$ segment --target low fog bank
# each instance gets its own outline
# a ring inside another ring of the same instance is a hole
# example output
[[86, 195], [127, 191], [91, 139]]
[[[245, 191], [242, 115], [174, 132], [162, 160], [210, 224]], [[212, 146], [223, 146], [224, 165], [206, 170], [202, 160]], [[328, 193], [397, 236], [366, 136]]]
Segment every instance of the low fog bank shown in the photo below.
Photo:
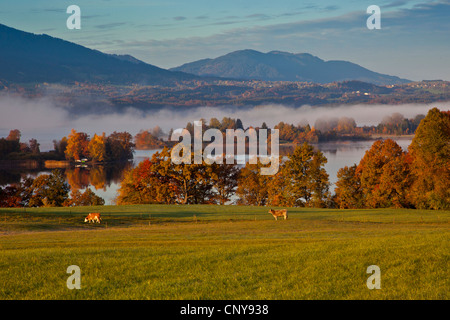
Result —
[[187, 122], [192, 122], [202, 118], [209, 122], [210, 118], [214, 117], [220, 120], [224, 117], [240, 118], [245, 126], [260, 126], [264, 121], [270, 128], [282, 121], [296, 125], [300, 123], [313, 125], [317, 119], [328, 119], [336, 117], [349, 117], [354, 118], [358, 126], [371, 125], [376, 125], [382, 121], [384, 117], [397, 113], [401, 114], [406, 118], [413, 118], [419, 114], [426, 114], [430, 108], [436, 107], [442, 110], [450, 109], [448, 103], [388, 105], [347, 105], [328, 107], [330, 106], [305, 106], [294, 108], [281, 105], [263, 105], [255, 107], [201, 107], [184, 110], [163, 109], [156, 111], [144, 111], [130, 108], [120, 113], [100, 114], [78, 114], [65, 108], [58, 106], [49, 98], [29, 99], [2, 95], [0, 99], [0, 137], [6, 137], [11, 129], [19, 129], [23, 135], [21, 141], [26, 142], [33, 137], [41, 144], [41, 151], [49, 150], [53, 148], [52, 140], [67, 136], [72, 128], [92, 135], [96, 133], [100, 134], [104, 131], [107, 135], [115, 131], [129, 131], [133, 136], [142, 129], [146, 130], [158, 126], [167, 132], [172, 128], [184, 128]]

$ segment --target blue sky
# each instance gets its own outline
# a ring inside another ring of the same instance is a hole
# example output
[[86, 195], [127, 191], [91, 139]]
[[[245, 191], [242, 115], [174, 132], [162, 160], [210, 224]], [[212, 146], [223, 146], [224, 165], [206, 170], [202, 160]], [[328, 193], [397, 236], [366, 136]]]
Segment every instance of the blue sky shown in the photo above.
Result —
[[[265, 52], [279, 50], [296, 53], [307, 52], [326, 60], [348, 60], [359, 64], [374, 71], [394, 75], [413, 80], [434, 79], [450, 80], [450, 0], [431, 1], [383, 0], [314, 1], [286, 0], [223, 0], [155, 1], [133, 0], [124, 1], [114, 0], [52, 0], [11, 0], [0, 2], [0, 23], [22, 30], [39, 34], [44, 33], [109, 53], [130, 54], [146, 62], [165, 68], [173, 67], [199, 59], [216, 57], [239, 49], [253, 49]], [[81, 8], [81, 30], [67, 30], [66, 25], [67, 16], [66, 8], [74, 3]], [[367, 30], [366, 21], [369, 16], [366, 12], [367, 6], [376, 4], [381, 8], [381, 30]]]

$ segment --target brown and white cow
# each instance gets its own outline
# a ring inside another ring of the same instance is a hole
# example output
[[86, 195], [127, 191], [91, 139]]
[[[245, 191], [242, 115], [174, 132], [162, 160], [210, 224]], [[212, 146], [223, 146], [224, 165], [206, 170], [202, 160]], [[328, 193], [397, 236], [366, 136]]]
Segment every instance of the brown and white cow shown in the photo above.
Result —
[[275, 219], [276, 221], [278, 217], [282, 217], [283, 216], [285, 220], [286, 220], [288, 216], [287, 213], [287, 209], [277, 210], [270, 209], [269, 212]]
[[87, 217], [85, 218], [84, 222], [88, 222], [90, 223], [91, 221], [95, 223], [95, 222], [100, 223], [102, 219], [101, 218], [100, 213], [89, 213]]

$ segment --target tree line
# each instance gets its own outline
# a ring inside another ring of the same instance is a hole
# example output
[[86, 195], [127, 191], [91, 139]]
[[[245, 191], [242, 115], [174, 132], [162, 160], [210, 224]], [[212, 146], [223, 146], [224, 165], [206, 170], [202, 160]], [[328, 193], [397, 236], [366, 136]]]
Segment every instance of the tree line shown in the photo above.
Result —
[[243, 205], [295, 206], [314, 207], [367, 208], [395, 207], [399, 208], [450, 209], [450, 111], [442, 112], [434, 107], [420, 122], [408, 151], [404, 151], [396, 142], [390, 139], [376, 141], [358, 164], [340, 169], [334, 195], [330, 194], [329, 176], [324, 168], [327, 160], [323, 154], [306, 142], [297, 146], [293, 152], [280, 160], [280, 169], [276, 175], [270, 176], [260, 175], [261, 163], [255, 164], [248, 163], [241, 168], [234, 165], [181, 164], [176, 165], [171, 162], [169, 149], [165, 148], [126, 173], [119, 190], [118, 204], [154, 203], [181, 204], [224, 204], [231, 201]]
[[104, 132], [100, 135], [95, 134], [92, 138], [86, 133], [82, 132], [78, 132], [73, 128], [69, 135], [59, 140], [53, 140], [54, 150], [43, 152], [40, 151], [40, 145], [35, 138], [30, 139], [28, 143], [21, 142], [21, 133], [19, 129], [15, 129], [10, 131], [9, 135], [5, 138], [0, 138], [0, 159], [19, 160], [19, 159], [50, 160], [62, 160], [77, 161], [83, 159], [96, 162], [107, 162], [122, 161], [132, 159], [135, 146], [132, 135], [127, 132], [114, 132], [107, 136]]
[[132, 159], [135, 146], [132, 135], [127, 132], [114, 132], [107, 137], [104, 132], [102, 135], [95, 134], [91, 139], [88, 134], [83, 132], [78, 132], [73, 128], [68, 136], [69, 137], [64, 137], [59, 141], [54, 140], [54, 148], [56, 153], [68, 160], [74, 161], [86, 159], [96, 162], [121, 161], [131, 159]]
[[[141, 150], [171, 148], [177, 143], [168, 139], [172, 136], [173, 128], [166, 134], [158, 125], [152, 129], [142, 130], [134, 136], [127, 132], [114, 132], [107, 137], [104, 132], [100, 135], [95, 134], [92, 138], [86, 133], [72, 129], [69, 135], [59, 140], [53, 140], [54, 150], [44, 153], [40, 151], [40, 145], [36, 139], [31, 139], [27, 142], [21, 142], [21, 132], [17, 129], [11, 130], [7, 138], [0, 138], [0, 159], [36, 159], [77, 161], [83, 159], [88, 159], [95, 162], [110, 162], [127, 160], [133, 158], [133, 151], [137, 149]], [[373, 134], [386, 134], [395, 135], [414, 134], [420, 122], [426, 116], [418, 115], [412, 119], [408, 119], [397, 112], [384, 118], [381, 123], [376, 126], [368, 126], [358, 127], [354, 119], [350, 117], [331, 118], [325, 119], [321, 118], [316, 120], [313, 126], [304, 121], [296, 125], [281, 121], [273, 128], [279, 130], [280, 143], [302, 144], [303, 142], [314, 143], [344, 139], [368, 139]], [[201, 119], [204, 131], [212, 128], [220, 130], [224, 135], [227, 129], [245, 129], [242, 120], [238, 118], [223, 117], [223, 119], [212, 118], [208, 121]], [[193, 138], [194, 132], [194, 123], [188, 122], [185, 127]], [[269, 129], [265, 122], [254, 130]]]
[[[117, 204], [138, 204], [155, 203], [178, 204], [225, 204], [287, 206], [354, 208], [382, 208], [386, 207], [432, 209], [450, 209], [450, 111], [441, 111], [434, 107], [420, 122], [408, 151], [404, 151], [397, 143], [391, 139], [375, 141], [358, 164], [339, 169], [334, 195], [330, 193], [329, 177], [324, 167], [328, 159], [322, 153], [306, 142], [297, 146], [292, 153], [280, 158], [280, 168], [277, 174], [268, 177], [260, 174], [261, 163], [255, 164], [248, 163], [241, 167], [231, 164], [175, 164], [170, 160], [170, 148], [164, 149], [125, 173], [118, 192]], [[80, 203], [103, 203], [88, 188], [83, 195], [74, 189], [69, 197], [70, 189], [59, 170], [49, 175], [42, 175], [34, 179], [28, 178], [17, 184], [0, 189], [0, 206], [51, 206], [80, 205]], [[91, 142], [97, 140], [96, 136], [91, 140], [73, 130], [68, 138], [76, 141], [89, 141], [87, 147], [79, 149], [66, 146], [66, 150], [87, 150], [93, 154]], [[125, 140], [130, 147], [130, 136], [126, 135]], [[109, 140], [103, 135], [99, 140], [104, 142]], [[84, 156], [83, 151], [79, 152], [78, 157]]]
[[6, 138], [0, 138], [0, 159], [4, 159], [9, 155], [16, 157], [22, 155], [36, 155], [40, 154], [40, 145], [35, 138], [30, 139], [28, 143], [20, 141], [21, 137], [21, 132], [17, 129], [13, 129]]
[[261, 163], [253, 164], [248, 163], [242, 167], [232, 164], [206, 164], [203, 160], [202, 164], [174, 164], [170, 157], [170, 151], [167, 147], [160, 152], [156, 152], [151, 159], [146, 159], [135, 168], [128, 171], [125, 175], [118, 192], [117, 204], [137, 204], [154, 203], [177, 204], [225, 204], [233, 201], [233, 197], [238, 197], [237, 203], [245, 205], [270, 205], [313, 206], [322, 207], [327, 206], [327, 201], [330, 197], [328, 189], [329, 188], [328, 175], [323, 167], [327, 160], [320, 151], [315, 151], [313, 147], [306, 143], [297, 147], [288, 160], [284, 161], [277, 174], [273, 176], [265, 176], [260, 174]]
[[[420, 122], [426, 116], [422, 115], [418, 115], [411, 119], [405, 118], [401, 113], [394, 113], [391, 115], [385, 116], [379, 125], [365, 126], [358, 126], [354, 118], [350, 117], [340, 117], [320, 118], [316, 120], [312, 126], [306, 121], [302, 121], [296, 125], [281, 121], [272, 128], [279, 130], [280, 143], [286, 143], [301, 144], [305, 142], [312, 144], [330, 141], [354, 139], [370, 139], [372, 135], [376, 134], [387, 135], [407, 135], [414, 134]], [[173, 128], [166, 134], [158, 125], [152, 129], [146, 130], [141, 130], [134, 138], [136, 148], [141, 150], [156, 149], [161, 149], [165, 147], [171, 148], [176, 143], [169, 140], [172, 134]], [[209, 129], [218, 129], [225, 135], [227, 129], [241, 129], [246, 130], [253, 127], [249, 127], [245, 128], [241, 119], [235, 119], [228, 117], [223, 117], [222, 120], [215, 118], [209, 120], [201, 119], [203, 132]], [[188, 122], [184, 128], [194, 137], [194, 123]], [[254, 127], [255, 130], [264, 129], [269, 129], [264, 121], [260, 126]]]
[[404, 151], [393, 140], [376, 141], [368, 151], [358, 165], [347, 166], [339, 170], [336, 186], [336, 203], [339, 208], [376, 208], [385, 207], [435, 209], [450, 209], [450, 111], [440, 111], [434, 107], [420, 123], [408, 151]]

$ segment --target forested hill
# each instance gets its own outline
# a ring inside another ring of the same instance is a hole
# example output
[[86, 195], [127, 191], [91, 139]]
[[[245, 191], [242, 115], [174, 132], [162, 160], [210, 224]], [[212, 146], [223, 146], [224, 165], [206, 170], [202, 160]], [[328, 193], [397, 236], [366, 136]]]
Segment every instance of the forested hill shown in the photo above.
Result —
[[19, 83], [28, 83], [43, 82], [56, 83], [60, 82], [67, 83], [80, 82], [126, 84], [159, 85], [172, 85], [178, 81], [191, 80], [199, 77], [179, 72], [172, 72], [140, 61], [130, 56], [111, 55], [44, 34], [39, 35], [22, 31], [0, 24], [0, 80]]
[[275, 51], [264, 53], [253, 50], [239, 50], [214, 59], [205, 59], [186, 64], [169, 70], [180, 71], [195, 74], [201, 76], [209, 76], [239, 79], [250, 79], [266, 81], [305, 81], [323, 84], [340, 81], [356, 80], [370, 83], [378, 85], [389, 85], [406, 83], [411, 81], [394, 76], [377, 73], [351, 62], [334, 60], [332, 61], [325, 61], [317, 57], [307, 53], [292, 54], [287, 52]]

